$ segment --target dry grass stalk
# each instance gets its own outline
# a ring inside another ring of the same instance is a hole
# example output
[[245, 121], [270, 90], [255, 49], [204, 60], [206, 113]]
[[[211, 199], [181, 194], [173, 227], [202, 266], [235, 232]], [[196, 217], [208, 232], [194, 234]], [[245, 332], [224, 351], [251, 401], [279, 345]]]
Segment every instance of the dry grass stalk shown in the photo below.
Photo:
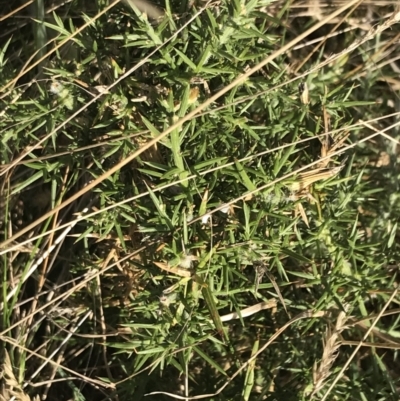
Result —
[[312, 399], [319, 390], [324, 386], [327, 380], [331, 373], [331, 368], [338, 354], [338, 350], [341, 344], [339, 336], [345, 327], [345, 324], [347, 320], [346, 311], [341, 311], [339, 314], [333, 331], [328, 327], [325, 338], [325, 342], [324, 349], [321, 361], [319, 365], [320, 366], [314, 365], [313, 384], [313, 389], [311, 395]]
[[361, 38], [356, 40], [343, 50], [341, 52], [333, 54], [313, 68], [309, 70], [301, 76], [305, 76], [313, 72], [317, 71], [325, 66], [330, 64], [344, 55], [350, 53], [363, 44], [368, 41], [375, 38], [387, 29], [400, 21], [400, 9], [396, 9], [396, 11], [384, 22], [380, 25], [373, 27], [367, 32], [365, 36]]
[[4, 352], [4, 360], [1, 375], [4, 381], [0, 394], [0, 401], [4, 401], [9, 400], [12, 398], [16, 401], [31, 401], [29, 395], [25, 394], [21, 386], [16, 379], [14, 374], [13, 369], [10, 358], [6, 350]]

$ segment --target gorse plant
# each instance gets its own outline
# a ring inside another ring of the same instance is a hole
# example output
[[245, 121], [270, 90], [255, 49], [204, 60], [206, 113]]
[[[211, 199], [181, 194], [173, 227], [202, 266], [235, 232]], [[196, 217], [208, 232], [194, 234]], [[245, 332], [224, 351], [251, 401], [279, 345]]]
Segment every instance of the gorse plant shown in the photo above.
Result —
[[126, 4], [88, 4], [75, 0], [51, 8], [37, 0], [32, 8], [7, 9], [1, 22], [9, 36], [0, 36], [0, 141], [0, 212], [2, 292], [3, 399], [99, 399], [201, 399], [220, 400], [398, 399], [397, 349], [398, 345], [397, 272], [398, 249], [397, 140], [398, 129], [397, 68], [391, 54], [396, 52], [399, 15], [391, 6], [352, 1], [345, 5], [310, 2], [306, 8], [299, 3], [270, 1], [170, 2], [155, 4], [133, 0]]

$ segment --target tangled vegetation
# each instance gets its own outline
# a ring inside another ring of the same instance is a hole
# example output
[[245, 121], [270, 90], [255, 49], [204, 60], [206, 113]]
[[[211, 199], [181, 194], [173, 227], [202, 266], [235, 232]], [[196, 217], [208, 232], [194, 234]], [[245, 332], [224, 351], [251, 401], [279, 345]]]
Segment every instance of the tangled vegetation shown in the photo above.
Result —
[[399, 64], [400, 11], [394, 1], [250, 0], [168, 1], [155, 4], [142, 0], [119, 2], [71, 0], [48, 4], [41, 0], [15, 3], [0, 1], [0, 231], [2, 400], [196, 400], [399, 400], [400, 384], [398, 354], [400, 331], [397, 284], [400, 255], [399, 234]]

